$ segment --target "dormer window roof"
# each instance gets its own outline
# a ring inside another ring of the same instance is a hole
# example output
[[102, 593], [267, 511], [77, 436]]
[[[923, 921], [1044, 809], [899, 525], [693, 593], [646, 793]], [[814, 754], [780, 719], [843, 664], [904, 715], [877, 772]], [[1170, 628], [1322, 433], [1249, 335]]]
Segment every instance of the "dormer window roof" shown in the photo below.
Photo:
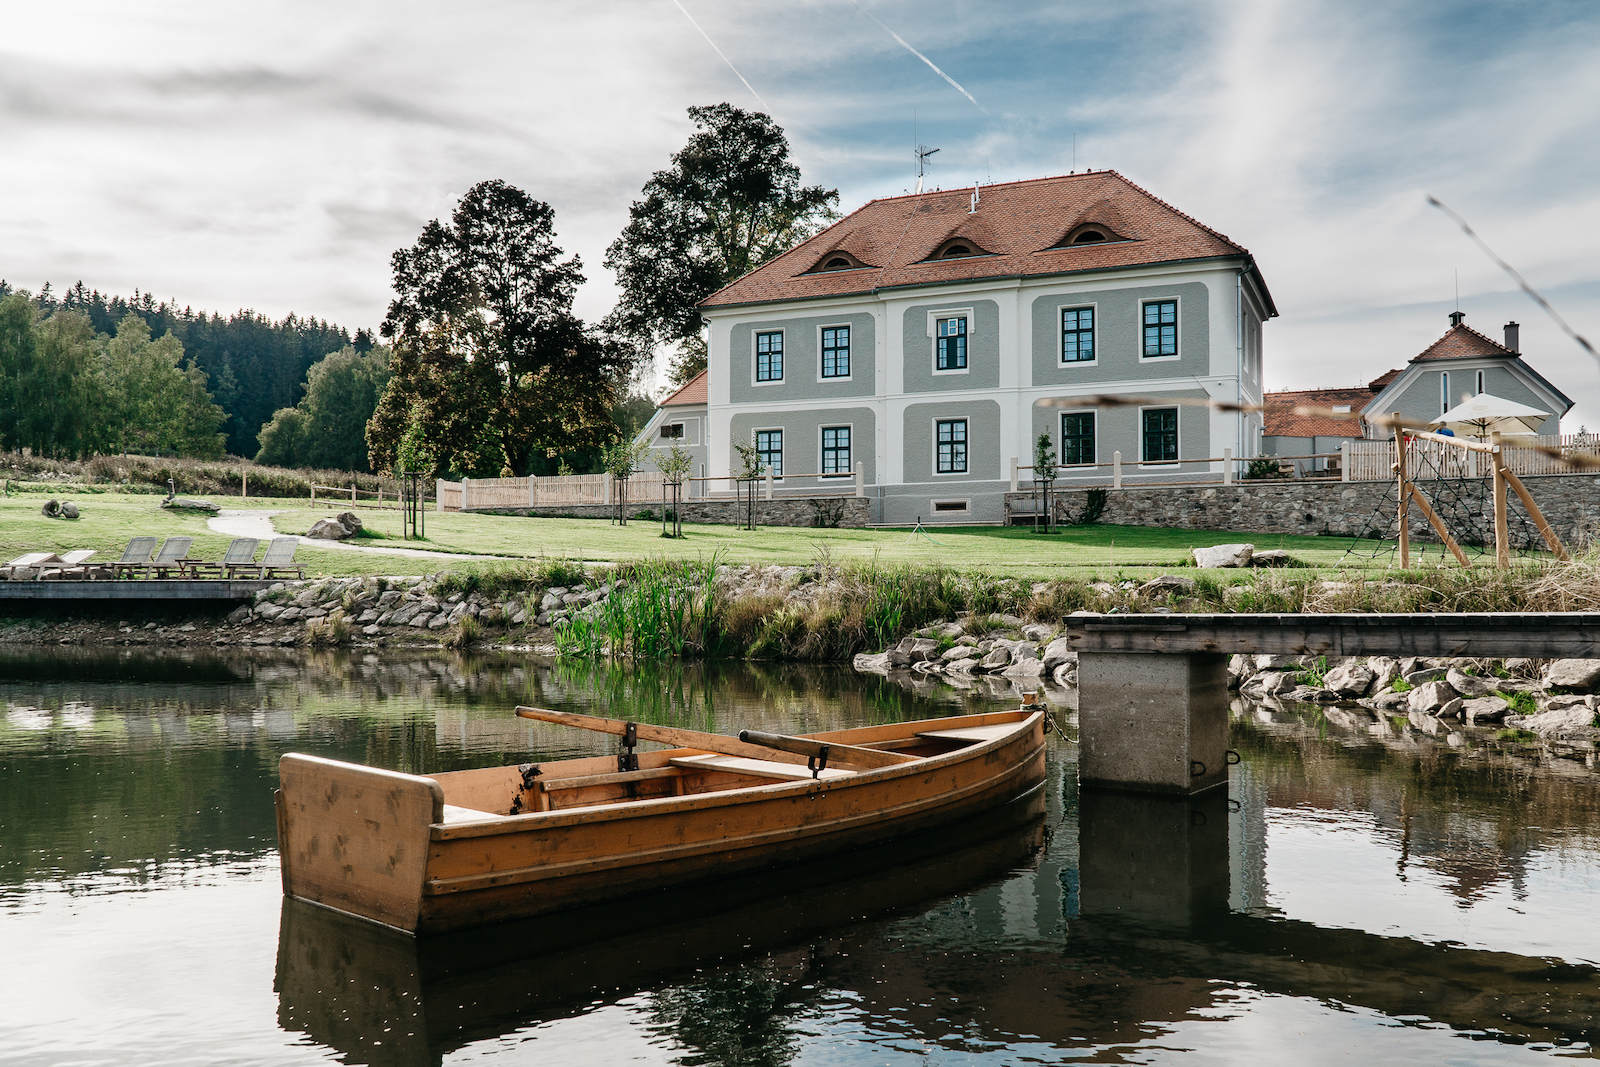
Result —
[[870, 266], [848, 251], [841, 249], [836, 249], [825, 254], [812, 269], [810, 273], [830, 272], [863, 268]]
[[958, 236], [949, 238], [939, 245], [931, 255], [927, 257], [929, 261], [991, 255], [991, 253], [970, 239]]
[[1112, 227], [1098, 222], [1085, 222], [1079, 224], [1065, 234], [1052, 248], [1068, 248], [1078, 246], [1130, 240], [1116, 232]]

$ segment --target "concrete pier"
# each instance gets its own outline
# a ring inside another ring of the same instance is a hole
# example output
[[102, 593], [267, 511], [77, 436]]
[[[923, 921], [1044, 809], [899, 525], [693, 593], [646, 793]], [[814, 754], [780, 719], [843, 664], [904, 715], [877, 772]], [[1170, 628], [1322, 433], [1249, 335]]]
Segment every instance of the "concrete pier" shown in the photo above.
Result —
[[1183, 795], [1227, 784], [1226, 758], [1229, 726], [1226, 656], [1215, 653], [1115, 652], [1080, 652], [1078, 665], [1079, 709], [1079, 782], [1084, 785]]

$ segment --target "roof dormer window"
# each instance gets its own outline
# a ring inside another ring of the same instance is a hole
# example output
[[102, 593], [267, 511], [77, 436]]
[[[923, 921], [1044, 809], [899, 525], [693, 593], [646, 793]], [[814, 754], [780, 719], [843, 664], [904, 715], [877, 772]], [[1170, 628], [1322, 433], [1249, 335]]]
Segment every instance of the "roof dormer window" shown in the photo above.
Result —
[[942, 244], [929, 256], [928, 261], [991, 255], [988, 251], [969, 239], [957, 237], [948, 239]]
[[852, 254], [842, 249], [836, 249], [824, 255], [817, 265], [812, 268], [812, 272], [816, 273], [856, 269], [869, 266]]
[[1082, 232], [1073, 238], [1072, 244], [1082, 244], [1098, 242], [1102, 242], [1107, 239], [1104, 233], [1098, 230], [1090, 229]]
[[1061, 238], [1052, 248], [1065, 248], [1084, 245], [1123, 241], [1128, 240], [1110, 227], [1100, 223], [1080, 223]]

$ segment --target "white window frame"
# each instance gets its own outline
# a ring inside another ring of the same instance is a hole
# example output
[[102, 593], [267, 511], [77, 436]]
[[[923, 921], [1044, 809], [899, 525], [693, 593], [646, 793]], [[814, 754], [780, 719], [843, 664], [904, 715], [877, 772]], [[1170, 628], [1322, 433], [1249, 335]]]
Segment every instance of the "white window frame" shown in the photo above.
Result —
[[1449, 393], [1449, 372], [1441, 372], [1440, 381], [1440, 390], [1441, 416], [1451, 408]]
[[[926, 333], [930, 343], [929, 353], [931, 373], [936, 376], [965, 375], [970, 373], [974, 361], [973, 348], [975, 317], [972, 307], [954, 307], [927, 312]], [[965, 317], [967, 324], [966, 333], [967, 343], [966, 350], [967, 366], [960, 368], [942, 370], [938, 368], [938, 348], [937, 321], [949, 318]]]
[[[930, 421], [931, 442], [930, 463], [932, 477], [937, 478], [969, 478], [973, 469], [971, 416], [967, 415], [934, 416]], [[963, 443], [964, 447], [965, 466], [963, 470], [942, 472], [938, 469], [939, 423], [962, 421], [966, 426]]]
[[[663, 420], [658, 426], [656, 435], [657, 441], [669, 441], [681, 444], [686, 444], [687, 428], [685, 421], [669, 421]], [[671, 427], [677, 427], [679, 431], [675, 436], [661, 432]], [[661, 447], [671, 447], [669, 444]]]
[[[1097, 301], [1076, 301], [1059, 303], [1055, 308], [1056, 364], [1057, 368], [1073, 368], [1098, 366], [1101, 346], [1100, 314]], [[1063, 359], [1064, 339], [1063, 313], [1068, 309], [1092, 309], [1094, 316], [1094, 324], [1093, 329], [1095, 358], [1087, 361], [1067, 361]]]
[[[818, 448], [817, 462], [818, 478], [823, 479], [831, 479], [853, 477], [855, 457], [854, 448], [854, 423], [845, 422], [819, 425], [817, 434]], [[829, 473], [824, 471], [824, 431], [843, 429], [848, 431], [850, 440], [847, 450], [848, 456], [845, 470]]]
[[[951, 499], [930, 499], [929, 503], [930, 509], [930, 516], [945, 515], [971, 515], [970, 499], [955, 500]], [[961, 505], [953, 508], [949, 505]]]
[[[753, 427], [750, 432], [750, 442], [753, 447], [759, 448], [758, 434], [775, 432], [779, 434], [781, 445], [779, 449], [780, 462], [786, 460], [787, 442], [783, 439], [786, 432], [786, 427], [780, 426], [769, 426], [765, 427]], [[784, 475], [780, 473], [771, 473], [775, 482], [783, 481]], [[762, 477], [765, 478], [771, 469], [768, 464], [768, 471], [763, 473]]]
[[1100, 443], [1100, 433], [1101, 425], [1098, 417], [1099, 409], [1090, 407], [1071, 409], [1058, 409], [1056, 417], [1056, 441], [1059, 457], [1064, 457], [1064, 435], [1062, 431], [1062, 418], [1067, 415], [1091, 414], [1094, 418], [1093, 445], [1096, 459], [1094, 464], [1069, 464], [1062, 461], [1060, 465], [1062, 469], [1071, 469], [1075, 470], [1092, 469], [1099, 464], [1098, 456], [1102, 454]]
[[1474, 395], [1482, 395], [1485, 391], [1485, 372], [1482, 368], [1476, 371], [1476, 390]]
[[[816, 328], [817, 352], [817, 383], [823, 384], [852, 382], [855, 368], [855, 341], [854, 324], [849, 322], [820, 323]], [[823, 331], [827, 329], [842, 329], [849, 330], [849, 344], [847, 348], [847, 357], [849, 361], [850, 373], [842, 376], [838, 375], [830, 376], [824, 374], [823, 339]]]
[[[1182, 417], [1183, 406], [1179, 404], [1153, 404], [1138, 407], [1137, 440], [1139, 447], [1139, 468], [1149, 468], [1170, 469], [1182, 463]], [[1172, 460], [1148, 461], [1144, 459], [1144, 430], [1143, 415], [1146, 410], [1169, 410], [1175, 411], [1176, 457]]]
[[[789, 353], [785, 328], [771, 328], [751, 327], [750, 343], [751, 365], [751, 385], [758, 388], [783, 384], [787, 371]], [[757, 377], [759, 356], [757, 349], [759, 335], [776, 333], [781, 337], [783, 366], [777, 378], [762, 380]]]
[[[1141, 298], [1138, 303], [1137, 333], [1136, 337], [1140, 363], [1180, 361], [1183, 355], [1182, 330], [1183, 316], [1183, 302], [1181, 296], [1174, 294], [1167, 296]], [[1177, 348], [1176, 354], [1168, 356], [1145, 356], [1144, 351], [1144, 310], [1148, 304], [1172, 302], [1176, 304], [1174, 329]]]

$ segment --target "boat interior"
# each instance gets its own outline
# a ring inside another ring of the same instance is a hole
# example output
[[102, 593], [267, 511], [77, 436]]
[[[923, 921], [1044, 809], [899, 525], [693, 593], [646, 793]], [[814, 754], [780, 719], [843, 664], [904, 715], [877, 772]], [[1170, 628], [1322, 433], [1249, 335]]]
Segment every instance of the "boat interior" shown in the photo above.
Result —
[[786, 742], [809, 742], [812, 747], [828, 746], [828, 759], [775, 748], [756, 756], [685, 747], [635, 752], [624, 737], [622, 754], [427, 775], [439, 784], [444, 794], [444, 825], [456, 825], [521, 815], [718, 792], [811, 780], [832, 781], [851, 778], [875, 769], [866, 753], [879, 753], [893, 760], [871, 761], [885, 767], [937, 757], [993, 741], [1015, 731], [1036, 709], [868, 727], [780, 739]]

